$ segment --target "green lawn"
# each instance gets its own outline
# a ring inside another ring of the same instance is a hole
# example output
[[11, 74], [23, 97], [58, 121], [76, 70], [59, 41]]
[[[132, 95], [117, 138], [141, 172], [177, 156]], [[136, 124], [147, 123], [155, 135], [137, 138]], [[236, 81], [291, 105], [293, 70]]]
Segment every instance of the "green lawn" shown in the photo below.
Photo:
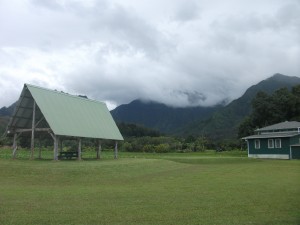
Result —
[[154, 154], [120, 153], [118, 160], [113, 160], [112, 152], [104, 152], [102, 161], [91, 159], [94, 154], [84, 153], [86, 159], [82, 161], [66, 160], [55, 162], [51, 160], [52, 152], [43, 153], [44, 160], [28, 160], [29, 153], [20, 151], [17, 160], [10, 159], [10, 152], [0, 149], [0, 224], [135, 224], [200, 224], [241, 225], [245, 224], [278, 225], [300, 225], [300, 160], [264, 160], [248, 159], [242, 152], [220, 153], [209, 152], [203, 153]]

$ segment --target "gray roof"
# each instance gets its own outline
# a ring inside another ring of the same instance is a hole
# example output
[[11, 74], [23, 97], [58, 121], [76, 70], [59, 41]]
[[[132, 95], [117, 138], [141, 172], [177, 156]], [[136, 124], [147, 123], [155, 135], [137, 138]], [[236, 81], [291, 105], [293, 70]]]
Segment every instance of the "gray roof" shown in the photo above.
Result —
[[261, 131], [265, 131], [282, 130], [295, 129], [300, 128], [300, 122], [294, 121], [286, 121], [284, 122], [278, 123], [273, 125], [267, 126], [256, 130], [257, 132]]
[[250, 139], [260, 139], [273, 138], [277, 138], [292, 137], [298, 135], [300, 135], [300, 133], [296, 132], [271, 132], [273, 133], [269, 133], [254, 135], [241, 138], [245, 140]]
[[108, 109], [104, 103], [76, 96], [31, 85], [25, 84], [13, 115], [7, 127], [7, 131], [12, 133], [17, 132], [18, 129], [27, 129], [32, 127], [32, 120], [33, 102], [36, 101], [36, 121], [38, 125], [35, 129], [42, 128], [50, 128], [55, 135], [92, 138], [118, 140], [124, 140]]

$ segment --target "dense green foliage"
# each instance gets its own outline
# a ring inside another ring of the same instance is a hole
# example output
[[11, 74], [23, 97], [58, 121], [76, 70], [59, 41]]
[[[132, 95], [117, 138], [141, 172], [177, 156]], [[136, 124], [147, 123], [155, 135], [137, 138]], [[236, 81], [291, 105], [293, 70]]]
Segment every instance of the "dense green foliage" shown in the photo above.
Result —
[[299, 172], [300, 166], [299, 161], [257, 160], [225, 153], [177, 153], [168, 154], [120, 153], [120, 160], [113, 160], [113, 153], [105, 152], [105, 157], [101, 160], [84, 160], [79, 162], [74, 160], [55, 162], [49, 160], [5, 159], [6, 150], [0, 149], [0, 223], [5, 225], [66, 224], [72, 225], [81, 224], [141, 224], [167, 224], [244, 225], [248, 224], [257, 225], [265, 224], [280, 225], [292, 225], [299, 224], [300, 196], [299, 189], [300, 181]]
[[117, 125], [123, 137], [142, 137], [144, 136], [157, 137], [161, 135], [160, 132], [153, 129], [147, 128], [146, 127], [134, 124], [126, 123], [117, 123]]
[[9, 120], [8, 117], [0, 117], [0, 138], [2, 136], [5, 131], [8, 121]]
[[249, 135], [253, 133], [254, 129], [270, 125], [281, 122], [288, 121], [300, 121], [300, 85], [295, 85], [290, 92], [287, 88], [282, 88], [276, 91], [272, 94], [268, 94], [262, 91], [258, 92], [255, 98], [253, 99], [252, 104], [253, 111], [241, 124], [239, 128], [239, 137], [243, 137]]
[[115, 109], [111, 111], [113, 118], [118, 122], [132, 123], [137, 124], [160, 131], [160, 132], [170, 134], [174, 134], [178, 133], [178, 129], [193, 121], [197, 120], [200, 118], [204, 119], [208, 118], [214, 112], [222, 106], [220, 105], [209, 107], [193, 107], [177, 108], [165, 105], [165, 104], [154, 102], [147, 102], [139, 100], [135, 100], [131, 102], [131, 103], [119, 106]]
[[[167, 136], [153, 137], [148, 137], [148, 136], [136, 138], [134, 137], [130, 137], [125, 139], [124, 143], [121, 143], [120, 147], [122, 151], [135, 152], [153, 152], [159, 153], [176, 152], [202, 152], [209, 149], [217, 151], [230, 151], [238, 149], [241, 149], [242, 142], [239, 140], [230, 140], [225, 139], [219, 142], [216, 142], [204, 136], [199, 136], [195, 137], [191, 135], [185, 138], [179, 138]], [[243, 151], [247, 148], [242, 148]]]

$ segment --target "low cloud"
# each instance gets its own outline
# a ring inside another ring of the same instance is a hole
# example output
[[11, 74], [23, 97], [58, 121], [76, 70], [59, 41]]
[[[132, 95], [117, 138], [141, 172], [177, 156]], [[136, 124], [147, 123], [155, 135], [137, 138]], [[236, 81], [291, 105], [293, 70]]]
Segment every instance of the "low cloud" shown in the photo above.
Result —
[[128, 1], [115, 0], [111, 1], [100, 0], [84, 1], [44, 1], [28, 0], [23, 2], [15, 1], [0, 2], [0, 28], [2, 32], [0, 39], [0, 106], [9, 105], [16, 101], [24, 83], [30, 83], [75, 94], [81, 94], [108, 103], [111, 108], [117, 105], [127, 103], [135, 99], [152, 100], [179, 107], [201, 105], [208, 106], [237, 98], [250, 86], [278, 72], [293, 76], [300, 76], [300, 48], [299, 44], [300, 34], [300, 2], [295, 0], [283, 1], [275, 0], [253, 1], [245, 3], [235, 0], [229, 1], [225, 4], [215, 1], [199, 1], [167, 0], [163, 2], [155, 0], [150, 4], [136, 0]]

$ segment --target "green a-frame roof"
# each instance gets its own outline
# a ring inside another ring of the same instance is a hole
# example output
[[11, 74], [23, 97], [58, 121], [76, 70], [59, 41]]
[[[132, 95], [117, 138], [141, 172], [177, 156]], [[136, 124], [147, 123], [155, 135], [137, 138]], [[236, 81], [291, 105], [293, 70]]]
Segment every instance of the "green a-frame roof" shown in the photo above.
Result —
[[25, 84], [13, 115], [7, 127], [7, 133], [16, 133], [32, 128], [33, 108], [36, 107], [35, 119], [36, 123], [35, 128], [37, 130], [47, 130], [58, 136], [65, 136], [89, 138], [117, 140], [124, 140], [107, 107], [104, 103], [64, 93], [43, 88], [27, 84]]

